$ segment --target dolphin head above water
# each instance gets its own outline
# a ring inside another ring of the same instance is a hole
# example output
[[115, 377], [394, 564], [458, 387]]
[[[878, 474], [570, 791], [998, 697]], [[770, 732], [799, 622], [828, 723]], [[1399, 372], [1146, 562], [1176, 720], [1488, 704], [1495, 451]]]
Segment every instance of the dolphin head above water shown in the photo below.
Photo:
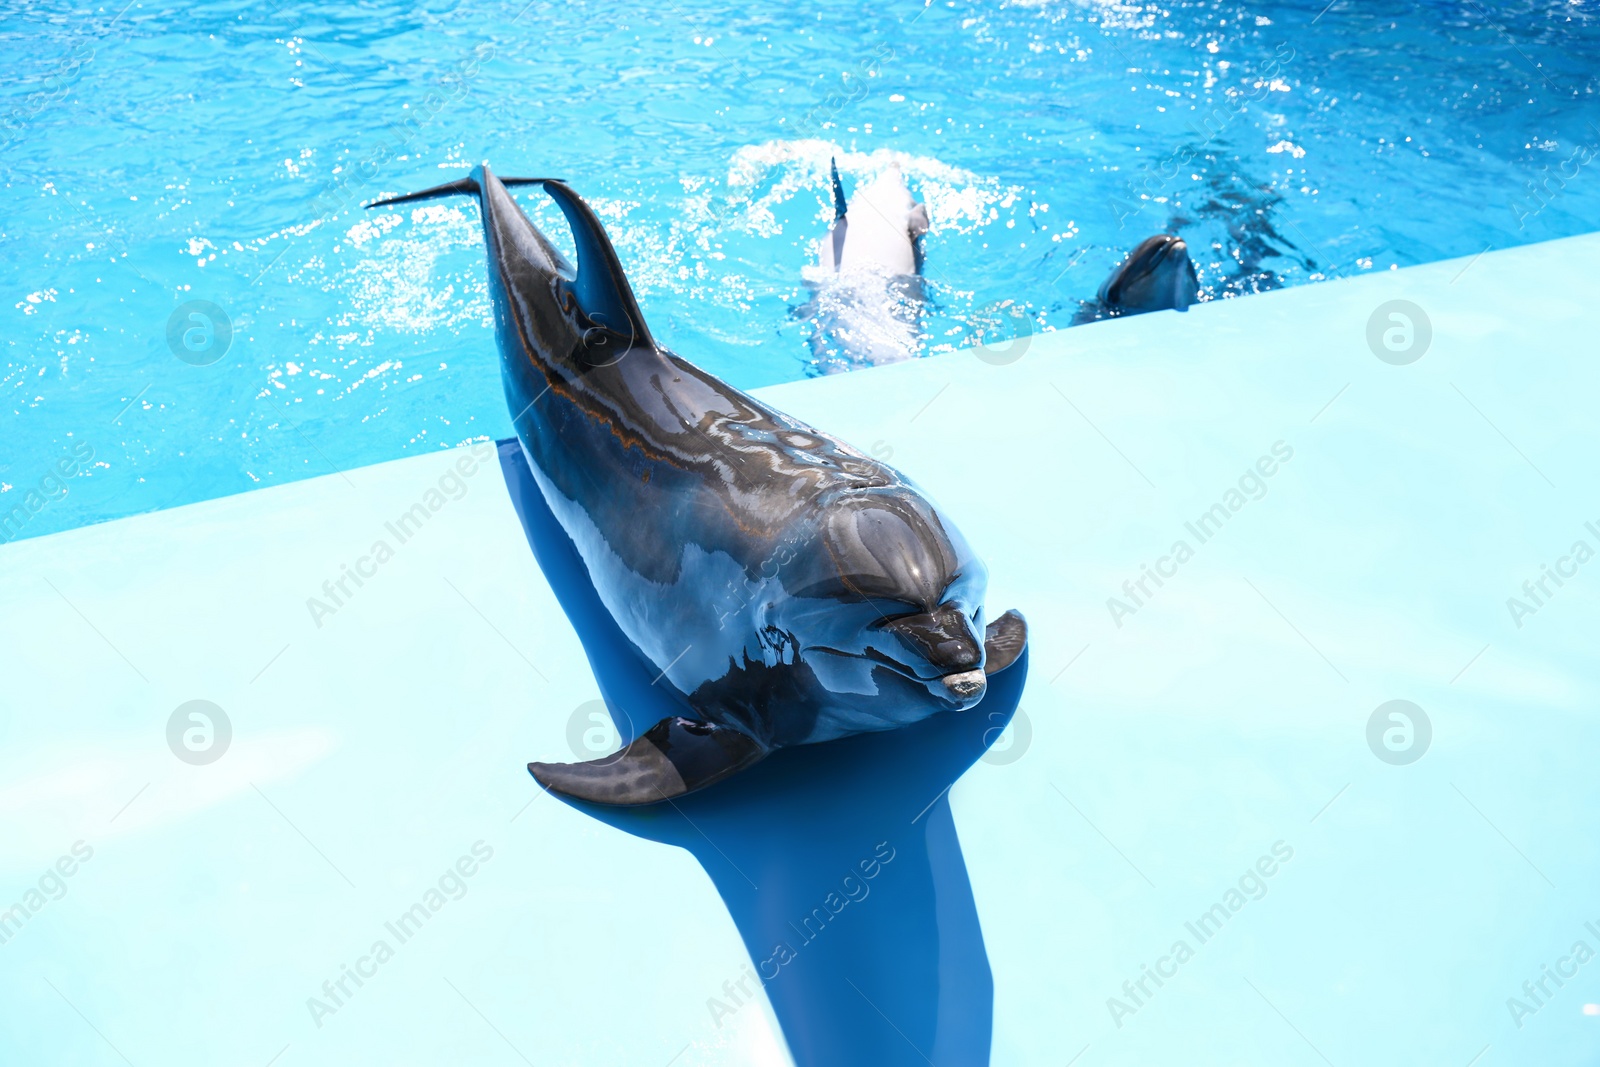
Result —
[[1159, 234], [1141, 242], [1103, 284], [1097, 297], [1109, 309], [1124, 313], [1136, 313], [1172, 309], [1184, 311], [1197, 300], [1198, 292], [1197, 278], [1184, 241], [1175, 235]]
[[809, 342], [815, 366], [826, 371], [895, 362], [914, 357], [922, 347], [924, 303], [927, 297], [920, 274], [922, 259], [920, 239], [929, 229], [927, 207], [912, 196], [899, 165], [892, 165], [847, 200], [836, 163], [830, 164], [835, 214], [827, 234], [817, 243], [816, 264], [803, 272], [810, 299], [795, 311], [796, 317], [811, 321]]
[[831, 164], [836, 216], [828, 234], [819, 244], [819, 266], [826, 270], [841, 271], [860, 269], [874, 270], [893, 275], [915, 275], [920, 266], [916, 242], [930, 228], [926, 205], [915, 200], [906, 184], [903, 172], [898, 164], [894, 164], [857, 192], [853, 200], [847, 203], [835, 164]]
[[818, 502], [817, 527], [780, 574], [786, 592], [774, 621], [789, 632], [813, 637], [796, 650], [797, 657], [834, 684], [835, 695], [859, 693], [863, 700], [842, 699], [828, 715], [859, 728], [880, 709], [875, 698], [884, 687], [918, 691], [948, 710], [966, 710], [981, 700], [986, 688], [985, 626], [981, 615], [988, 571], [959, 532], [945, 521], [926, 498], [907, 494], [896, 487], [845, 490]]

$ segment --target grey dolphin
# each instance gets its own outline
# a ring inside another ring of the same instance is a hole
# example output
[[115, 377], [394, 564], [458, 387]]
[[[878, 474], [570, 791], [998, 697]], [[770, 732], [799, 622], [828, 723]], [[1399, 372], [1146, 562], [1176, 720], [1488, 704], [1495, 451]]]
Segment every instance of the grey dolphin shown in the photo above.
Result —
[[930, 229], [926, 205], [913, 199], [899, 164], [893, 164], [865, 187], [858, 189], [854, 202], [847, 202], [835, 159], [829, 161], [836, 214], [826, 238], [819, 243], [818, 265], [824, 270], [837, 273], [866, 268], [893, 275], [913, 275], [919, 273], [921, 263], [916, 241]]
[[815, 363], [825, 369], [879, 364], [913, 358], [921, 346], [923, 305], [926, 298], [922, 280], [920, 239], [929, 229], [927, 207], [912, 196], [898, 164], [891, 166], [847, 200], [835, 160], [830, 165], [835, 214], [826, 236], [818, 242], [815, 264], [805, 282], [811, 298], [795, 313], [813, 324], [809, 341]]
[[[498, 179], [483, 165], [466, 179], [378, 204], [469, 194], [480, 204], [506, 399], [534, 481], [586, 566], [599, 600], [683, 713], [662, 718], [614, 756], [582, 764], [528, 764], [545, 788], [590, 801], [622, 805], [653, 803], [710, 785], [781, 748], [898, 727], [979, 702], [990, 675], [1017, 662], [1026, 641], [1026, 623], [1014, 612], [983, 624], [987, 569], [945, 514], [900, 472], [722, 382], [657, 344], [648, 328], [612, 245], [591, 208], [562, 182], [543, 179]], [[516, 181], [540, 184], [566, 216], [577, 248], [576, 268], [538, 230], [505, 188]]]
[[1129, 314], [1171, 309], [1184, 311], [1197, 300], [1198, 282], [1185, 242], [1177, 235], [1161, 234], [1146, 239], [1138, 245], [1107, 279], [1098, 292], [1099, 301], [1114, 313]]

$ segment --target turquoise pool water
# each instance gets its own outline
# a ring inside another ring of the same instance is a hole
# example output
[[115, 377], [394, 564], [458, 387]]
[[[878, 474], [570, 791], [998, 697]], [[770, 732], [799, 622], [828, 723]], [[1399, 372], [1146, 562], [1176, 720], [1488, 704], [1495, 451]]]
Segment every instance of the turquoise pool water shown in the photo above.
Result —
[[612, 230], [658, 338], [741, 386], [813, 374], [801, 274], [830, 212], [824, 169], [835, 153], [850, 188], [895, 161], [930, 207], [924, 352], [945, 351], [1006, 330], [1062, 328], [1132, 243], [1170, 225], [1188, 236], [1213, 299], [1588, 231], [1600, 202], [1589, 159], [1600, 132], [1590, 121], [1600, 35], [1585, 4], [1462, 5], [1023, 3], [817, 3], [727, 11], [709, 4], [183, 4], [116, 0], [96, 9], [13, 6], [0, 24], [0, 168], [9, 204], [2, 223], [5, 332], [0, 381], [10, 413], [0, 457], [0, 513], [34, 489], [45, 503], [3, 534], [24, 537], [507, 433], [471, 205], [367, 215], [358, 202], [451, 178], [482, 157], [503, 173], [558, 174], [594, 201]]

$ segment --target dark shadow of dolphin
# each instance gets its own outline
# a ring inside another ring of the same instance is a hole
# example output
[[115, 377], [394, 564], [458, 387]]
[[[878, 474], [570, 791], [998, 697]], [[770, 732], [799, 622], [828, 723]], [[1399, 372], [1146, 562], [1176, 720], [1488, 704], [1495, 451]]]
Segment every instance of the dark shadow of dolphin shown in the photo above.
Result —
[[[799, 1067], [980, 1067], [990, 1061], [993, 985], [974, 899], [948, 801], [948, 789], [994, 742], [1017, 709], [1027, 671], [1026, 649], [1017, 663], [992, 677], [984, 700], [969, 712], [939, 714], [904, 728], [780, 750], [761, 763], [708, 789], [646, 807], [616, 808], [557, 798], [630, 835], [688, 849], [707, 872], [735, 922]], [[535, 557], [582, 641], [624, 745], [663, 716], [684, 713], [685, 706], [668, 687], [653, 685], [652, 672], [603, 607], [575, 547], [548, 509], [515, 438], [498, 442], [502, 471]], [[746, 1005], [759, 982], [746, 967], [724, 987], [708, 990], [708, 1024]], [[647, 709], [643, 722], [630, 722], [620, 708]]]

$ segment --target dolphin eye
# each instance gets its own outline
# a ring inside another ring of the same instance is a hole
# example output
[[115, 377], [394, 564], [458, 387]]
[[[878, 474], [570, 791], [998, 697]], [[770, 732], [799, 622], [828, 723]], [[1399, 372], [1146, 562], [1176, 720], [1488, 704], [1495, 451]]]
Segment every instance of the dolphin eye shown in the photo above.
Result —
[[915, 605], [905, 602], [880, 598], [866, 598], [858, 602], [870, 608], [877, 616], [871, 625], [885, 624], [923, 613], [923, 609]]
[[833, 601], [841, 604], [864, 607], [871, 614], [873, 622], [890, 622], [904, 617], [923, 613], [926, 609], [920, 605], [890, 596], [873, 596], [862, 593], [854, 583], [836, 579], [811, 585], [795, 592], [795, 597]]

